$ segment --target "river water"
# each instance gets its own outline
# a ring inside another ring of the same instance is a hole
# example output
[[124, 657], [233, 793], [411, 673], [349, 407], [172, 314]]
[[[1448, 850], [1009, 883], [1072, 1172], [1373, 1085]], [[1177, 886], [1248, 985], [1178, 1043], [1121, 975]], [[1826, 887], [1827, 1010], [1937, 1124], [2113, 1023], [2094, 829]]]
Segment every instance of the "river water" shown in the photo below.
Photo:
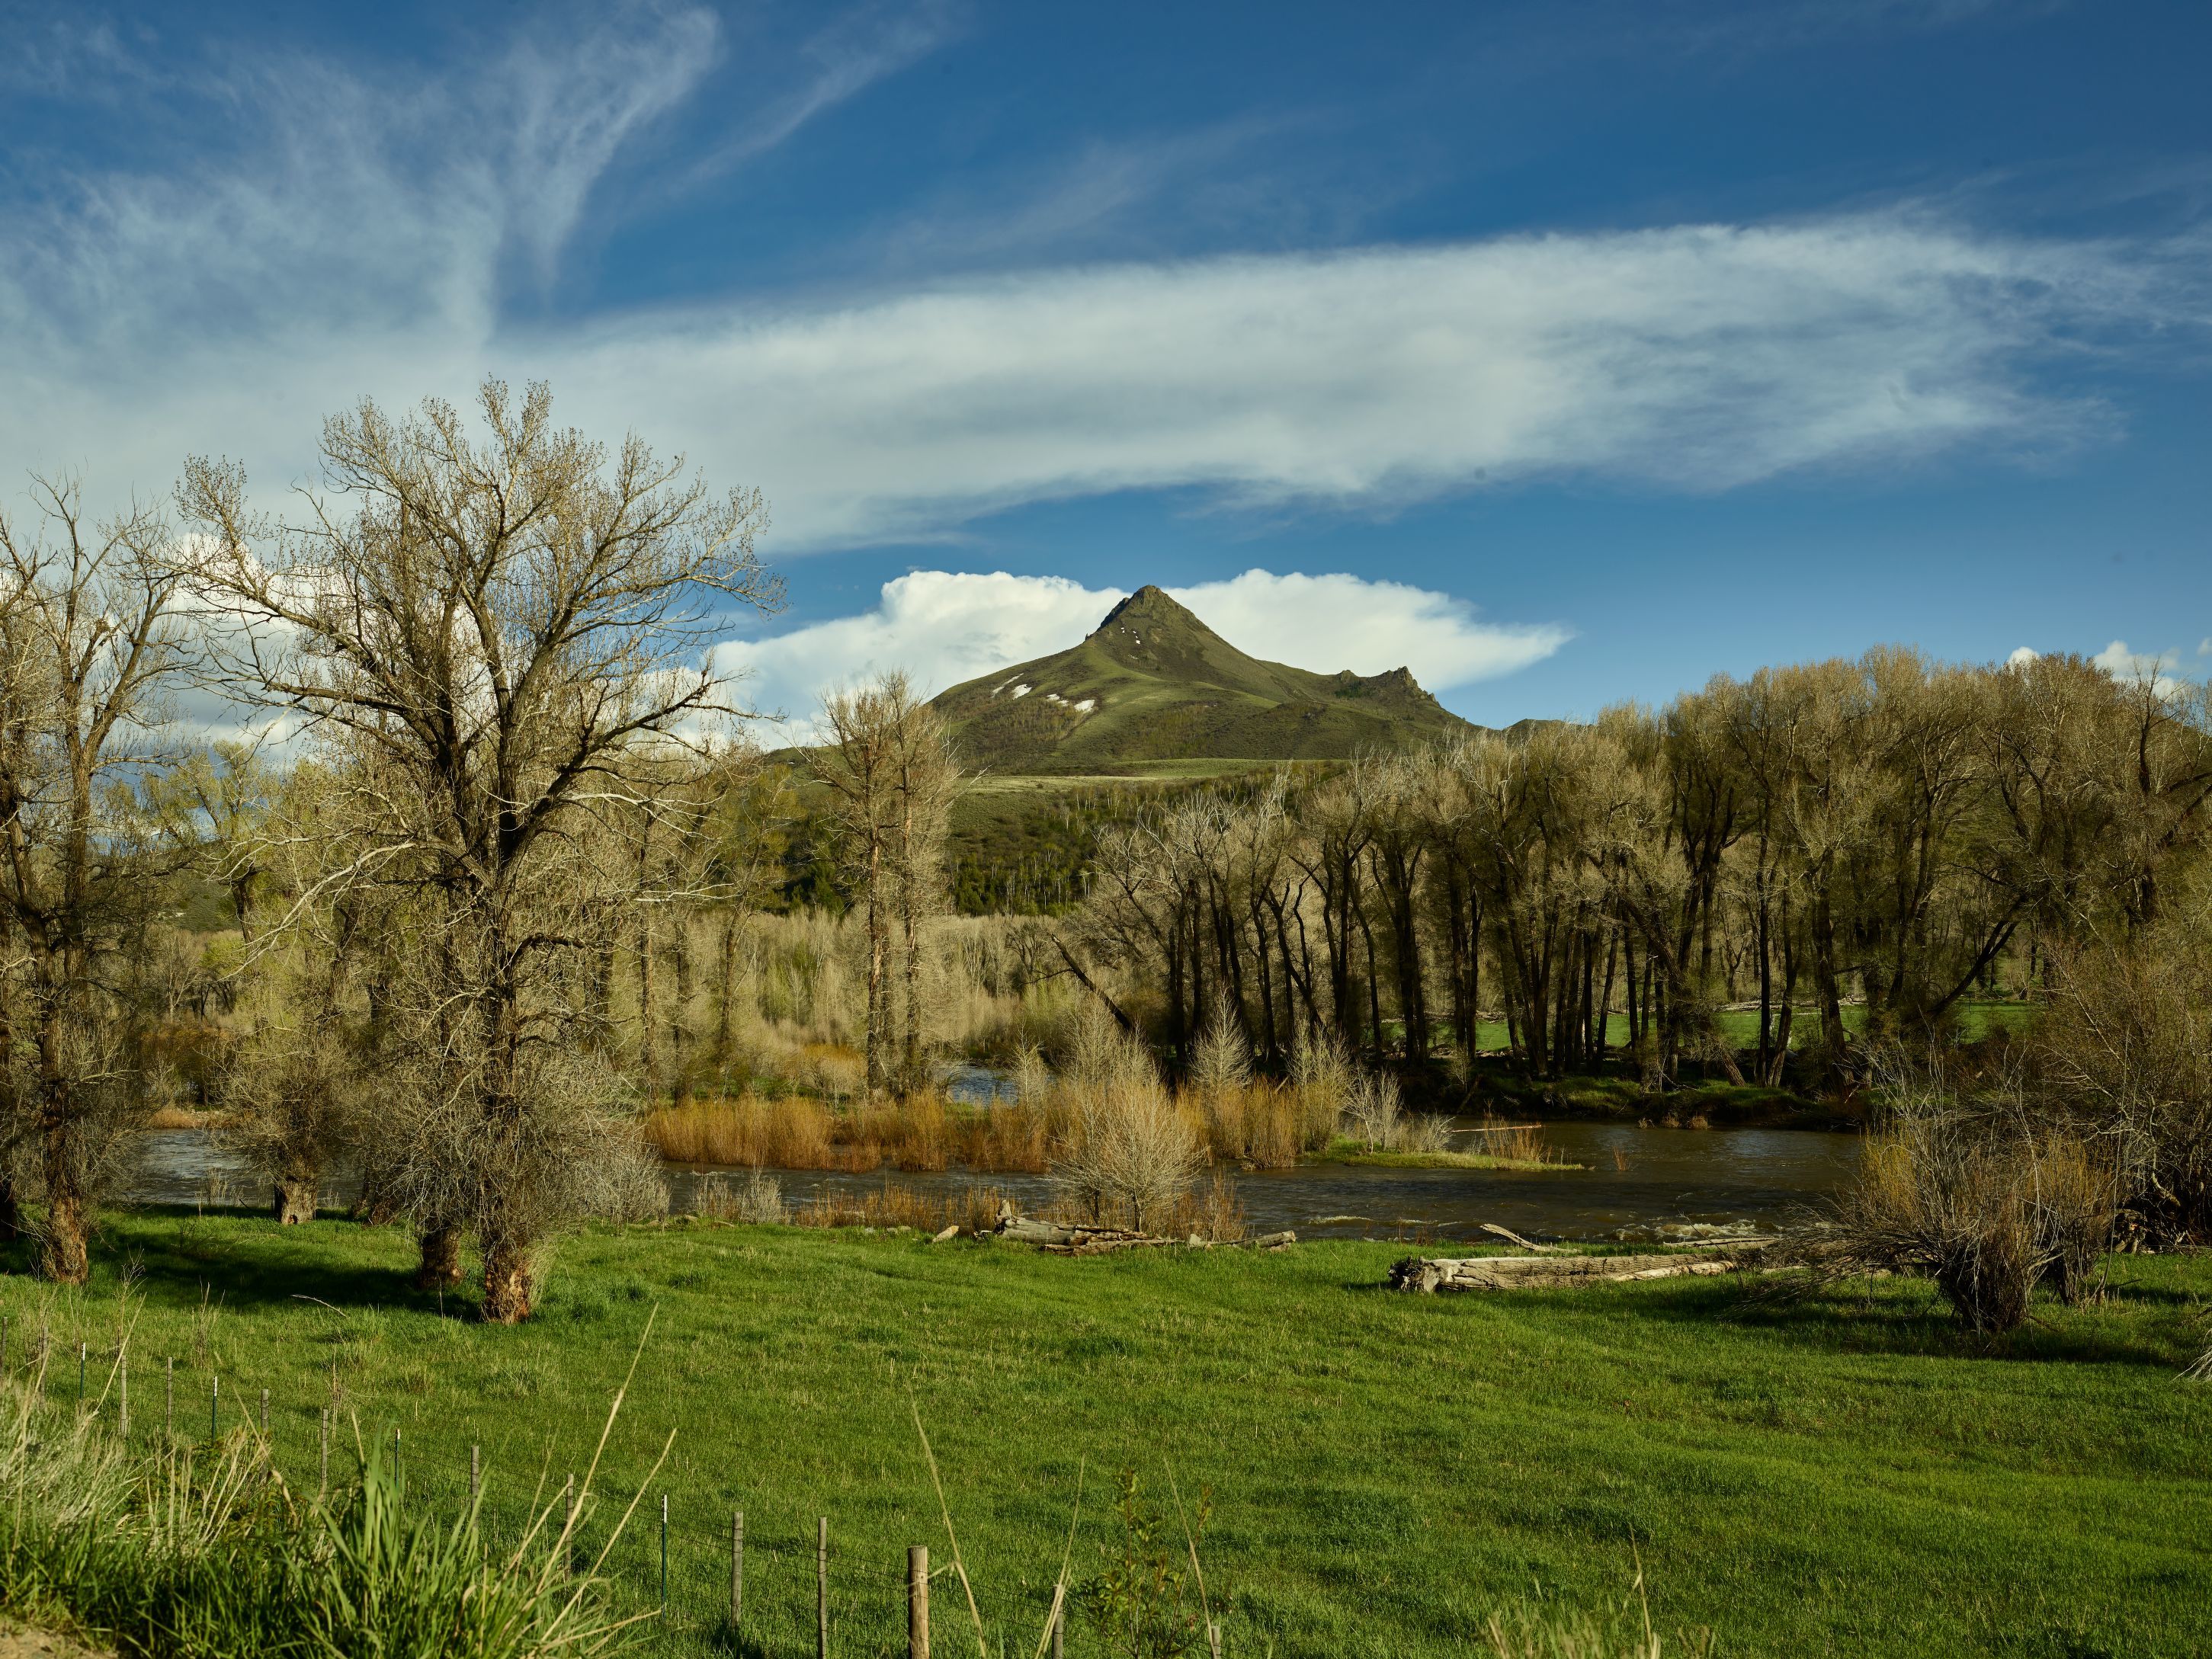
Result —
[[[1540, 1173], [1307, 1165], [1289, 1170], [1240, 1172], [1233, 1178], [1250, 1228], [1257, 1233], [1291, 1229], [1309, 1236], [1391, 1237], [1422, 1231], [1446, 1237], [1474, 1233], [1490, 1222], [1531, 1237], [1590, 1239], [1665, 1237], [1717, 1226], [1767, 1229], [1835, 1191], [1854, 1170], [1861, 1147], [1856, 1133], [1796, 1129], [1674, 1130], [1563, 1121], [1543, 1125], [1543, 1139], [1575, 1168]], [[241, 1162], [204, 1130], [148, 1131], [124, 1196], [136, 1203], [258, 1206], [265, 1195]], [[829, 1191], [856, 1195], [889, 1182], [927, 1194], [950, 1196], [975, 1183], [994, 1187], [1026, 1209], [1042, 1209], [1051, 1194], [1045, 1176], [954, 1171], [908, 1173], [888, 1170], [866, 1176], [776, 1170], [787, 1204], [800, 1206]], [[699, 1181], [709, 1171], [696, 1166], [667, 1165], [672, 1206], [679, 1212], [695, 1207]], [[341, 1206], [353, 1197], [352, 1183], [341, 1176], [325, 1184], [325, 1204]]]

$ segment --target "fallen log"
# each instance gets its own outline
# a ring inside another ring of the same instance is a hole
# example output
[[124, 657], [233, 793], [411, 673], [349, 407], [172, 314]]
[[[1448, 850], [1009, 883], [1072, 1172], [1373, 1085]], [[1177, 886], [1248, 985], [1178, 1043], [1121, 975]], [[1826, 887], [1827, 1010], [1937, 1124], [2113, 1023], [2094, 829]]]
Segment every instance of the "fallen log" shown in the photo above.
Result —
[[[1121, 1249], [1163, 1247], [1184, 1243], [1192, 1248], [1212, 1248], [1212, 1243], [1194, 1235], [1187, 1241], [1154, 1236], [1118, 1228], [1079, 1224], [1068, 1225], [1003, 1212], [994, 1231], [997, 1237], [1030, 1244], [1053, 1253], [1073, 1255], [1102, 1254]], [[1285, 1231], [1245, 1242], [1247, 1249], [1279, 1249], [1296, 1243], [1296, 1232]]]
[[999, 1237], [1062, 1254], [1096, 1254], [1116, 1249], [1167, 1246], [1177, 1241], [1114, 1227], [1062, 1224], [1018, 1215], [1002, 1215], [994, 1231]]
[[1741, 1270], [1767, 1241], [1758, 1240], [1731, 1246], [1726, 1253], [1618, 1256], [1517, 1256], [1456, 1258], [1405, 1258], [1392, 1266], [1388, 1280], [1392, 1289], [1425, 1293], [1448, 1291], [1547, 1289], [1722, 1273]]

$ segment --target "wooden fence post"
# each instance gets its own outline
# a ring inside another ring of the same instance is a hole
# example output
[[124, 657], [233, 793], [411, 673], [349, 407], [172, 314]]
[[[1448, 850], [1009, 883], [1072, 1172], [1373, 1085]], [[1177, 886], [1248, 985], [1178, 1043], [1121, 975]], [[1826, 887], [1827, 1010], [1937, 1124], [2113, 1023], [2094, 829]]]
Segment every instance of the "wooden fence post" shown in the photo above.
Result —
[[828, 1571], [828, 1518], [818, 1517], [817, 1559], [817, 1659], [828, 1659], [830, 1646], [830, 1627]]
[[910, 1546], [908, 1553], [908, 1659], [929, 1659], [930, 1647], [929, 1617], [929, 1553], [926, 1545]]
[[665, 1491], [660, 1502], [660, 1611], [665, 1621], [668, 1603], [668, 1547], [669, 1528], [669, 1496]]
[[480, 1500], [481, 1481], [480, 1446], [472, 1443], [470, 1451], [470, 1469], [469, 1487], [470, 1499], [472, 1506], [477, 1505]]
[[219, 1438], [219, 1373], [212, 1373], [210, 1382], [210, 1446]]
[[1051, 1659], [1064, 1659], [1065, 1603], [1063, 1593], [1057, 1597], [1053, 1614], [1050, 1646]]
[[129, 1437], [129, 1409], [127, 1350], [118, 1352], [118, 1424], [119, 1437], [127, 1443]]
[[744, 1516], [741, 1508], [733, 1510], [730, 1590], [730, 1622], [733, 1634], [742, 1628], [744, 1537]]
[[173, 1356], [169, 1356], [165, 1359], [165, 1373], [166, 1380], [165, 1443], [174, 1443], [174, 1384]]
[[270, 1424], [270, 1390], [264, 1387], [260, 1390], [260, 1401], [259, 1426], [262, 1437], [265, 1444], [268, 1438]]
[[319, 1496], [327, 1495], [331, 1414], [329, 1407], [325, 1407], [319, 1413]]

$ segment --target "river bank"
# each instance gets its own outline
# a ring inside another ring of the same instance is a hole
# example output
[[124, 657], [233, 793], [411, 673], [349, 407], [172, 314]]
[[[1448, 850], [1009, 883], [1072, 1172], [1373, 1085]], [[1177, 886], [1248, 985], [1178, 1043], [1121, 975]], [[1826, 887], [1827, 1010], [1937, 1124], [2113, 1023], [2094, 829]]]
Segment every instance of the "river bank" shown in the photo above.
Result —
[[[1772, 1228], [1838, 1190], [1856, 1168], [1861, 1144], [1857, 1134], [1816, 1130], [1730, 1129], [1700, 1133], [1570, 1120], [1540, 1124], [1543, 1142], [1571, 1168], [1506, 1169], [1408, 1168], [1377, 1164], [1312, 1163], [1282, 1170], [1223, 1171], [1253, 1231], [1351, 1237], [1460, 1237], [1492, 1222], [1528, 1236], [1587, 1240], [1652, 1238], [1711, 1226]], [[265, 1198], [240, 1158], [207, 1130], [147, 1131], [119, 1196], [127, 1204], [258, 1209]], [[1053, 1198], [1049, 1177], [1039, 1173], [950, 1170], [855, 1174], [769, 1168], [790, 1207], [853, 1198], [890, 1183], [950, 1202], [976, 1185], [994, 1188], [1026, 1210], [1042, 1211]], [[698, 1209], [703, 1179], [731, 1173], [720, 1165], [672, 1164], [664, 1168], [673, 1210]], [[325, 1209], [341, 1210], [355, 1198], [357, 1187], [341, 1173], [324, 1184]]]

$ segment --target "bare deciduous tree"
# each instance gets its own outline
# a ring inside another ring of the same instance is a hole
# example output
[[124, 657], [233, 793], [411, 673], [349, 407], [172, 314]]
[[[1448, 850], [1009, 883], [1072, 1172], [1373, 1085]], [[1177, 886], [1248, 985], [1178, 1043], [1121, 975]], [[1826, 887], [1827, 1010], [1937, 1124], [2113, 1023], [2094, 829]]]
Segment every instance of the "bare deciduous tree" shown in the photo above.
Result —
[[[810, 771], [831, 803], [829, 818], [844, 881], [864, 908], [867, 952], [866, 1047], [867, 1089], [872, 1097], [895, 1083], [902, 1095], [922, 1081], [924, 922], [943, 905], [943, 850], [948, 817], [962, 775], [941, 717], [920, 697], [904, 672], [889, 671], [855, 690], [836, 691], [824, 698], [821, 719], [828, 741], [810, 752]], [[894, 1029], [894, 927], [902, 975], [903, 1037]]]
[[618, 1159], [635, 1134], [581, 1041], [591, 1025], [583, 993], [600, 927], [630, 876], [591, 842], [608, 815], [636, 809], [701, 720], [728, 710], [722, 684], [701, 656], [726, 605], [765, 607], [777, 591], [753, 549], [765, 512], [757, 491], [717, 497], [631, 436], [615, 452], [554, 424], [550, 392], [534, 385], [520, 398], [489, 380], [479, 394], [480, 438], [457, 409], [434, 399], [397, 421], [369, 402], [325, 422], [321, 448], [328, 496], [309, 496], [304, 519], [283, 525], [252, 514], [237, 467], [195, 460], [180, 493], [210, 544], [194, 584], [226, 621], [212, 649], [255, 697], [300, 717], [349, 784], [349, 831], [359, 846], [339, 880], [404, 889], [413, 959], [394, 983], [393, 1031], [404, 1053], [405, 1132], [385, 1138], [398, 1193], [424, 1230], [425, 1265], [442, 1268], [462, 1231], [473, 1231], [483, 1254], [485, 1317], [509, 1322], [532, 1311], [538, 1247], [585, 1195], [579, 1167]]
[[0, 515], [0, 896], [11, 942], [4, 994], [8, 1106], [44, 1202], [40, 1269], [58, 1282], [82, 1283], [88, 1274], [87, 1224], [94, 1182], [137, 1093], [117, 966], [161, 896], [130, 782], [172, 763], [162, 695], [179, 668], [183, 635], [167, 522], [157, 512], [136, 506], [95, 526], [88, 518], [75, 480], [39, 480], [33, 489], [40, 525], [27, 531]]

